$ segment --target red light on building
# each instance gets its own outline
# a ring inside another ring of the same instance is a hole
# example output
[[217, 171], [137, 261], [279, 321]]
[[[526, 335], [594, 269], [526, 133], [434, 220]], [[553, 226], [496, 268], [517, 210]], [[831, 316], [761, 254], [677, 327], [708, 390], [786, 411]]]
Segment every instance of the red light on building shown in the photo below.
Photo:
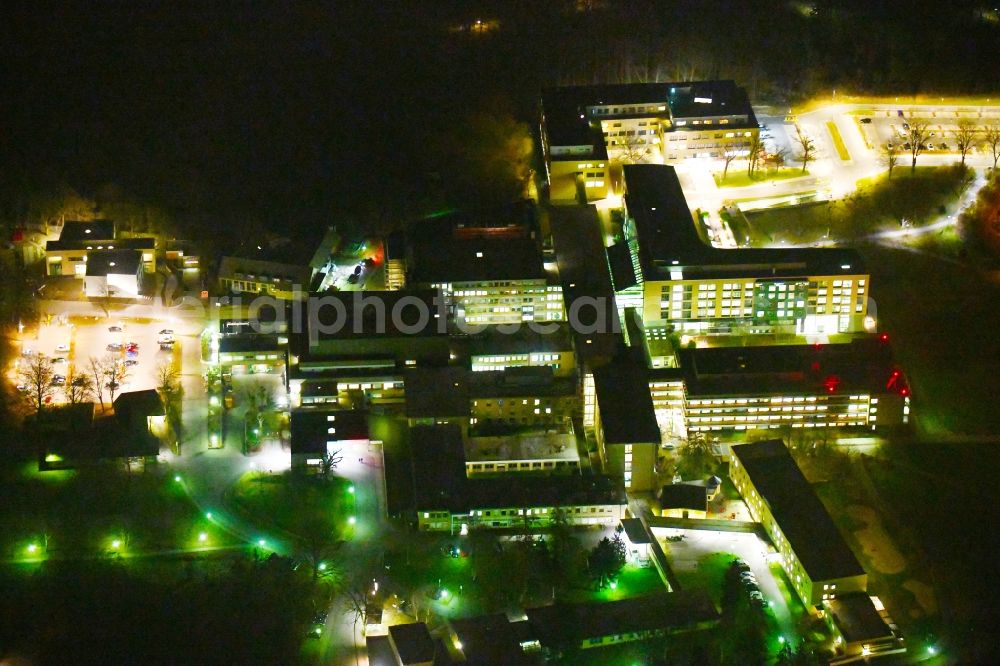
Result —
[[833, 393], [837, 388], [841, 382], [838, 376], [834, 375], [830, 375], [825, 379], [823, 384], [826, 389], [828, 393]]
[[889, 341], [889, 336], [887, 333], [883, 333], [879, 335], [879, 340], [884, 343]]
[[909, 396], [910, 392], [909, 387], [905, 387], [900, 390], [900, 395], [904, 397], [905, 397]]

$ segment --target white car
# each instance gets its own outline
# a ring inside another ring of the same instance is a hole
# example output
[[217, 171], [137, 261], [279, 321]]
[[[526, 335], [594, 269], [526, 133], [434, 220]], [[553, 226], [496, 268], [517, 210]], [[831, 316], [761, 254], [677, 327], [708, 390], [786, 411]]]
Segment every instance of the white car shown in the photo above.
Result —
[[55, 351], [58, 353], [64, 353], [69, 352], [69, 345], [65, 344], [61, 344], [57, 346], [56, 345]]

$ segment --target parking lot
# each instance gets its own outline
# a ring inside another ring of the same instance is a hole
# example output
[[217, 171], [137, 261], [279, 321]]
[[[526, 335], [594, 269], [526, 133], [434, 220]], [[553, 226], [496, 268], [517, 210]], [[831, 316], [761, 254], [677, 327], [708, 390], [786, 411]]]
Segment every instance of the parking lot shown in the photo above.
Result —
[[[754, 533], [727, 532], [704, 530], [690, 530], [667, 528], [652, 528], [653, 533], [665, 552], [669, 553], [672, 568], [677, 572], [696, 571], [702, 559], [716, 553], [728, 553], [741, 558], [748, 564], [756, 577], [760, 589], [785, 635], [794, 635], [795, 623], [785, 596], [768, 563], [768, 545]], [[668, 537], [684, 536], [681, 541], [668, 541]]]
[[[103, 359], [112, 354], [130, 362], [125, 379], [116, 393], [157, 388], [157, 366], [171, 361], [173, 351], [160, 349], [157, 333], [171, 325], [162, 322], [98, 317], [75, 317], [67, 320], [56, 317], [51, 322], [40, 325], [36, 336], [27, 336], [22, 343], [22, 350], [42, 354], [57, 361], [53, 364], [53, 373], [67, 377], [88, 373], [89, 358]], [[66, 401], [61, 391], [57, 391], [51, 401], [58, 403]], [[128, 354], [127, 349], [132, 342], [137, 346], [135, 352]], [[118, 345], [115, 350], [108, 345]]]
[[[980, 128], [988, 124], [1000, 123], [1000, 113], [992, 109], [981, 112], [949, 110], [934, 111], [906, 109], [882, 110], [856, 114], [856, 118], [867, 143], [871, 146], [880, 146], [890, 142], [905, 150], [908, 125], [915, 120], [925, 124], [929, 133], [926, 152], [947, 153], [958, 153], [954, 133], [959, 127], [959, 123], [970, 123]], [[977, 145], [972, 150], [973, 155], [984, 151], [983, 146]], [[981, 144], [983, 140], [981, 133], [976, 140], [977, 144]]]

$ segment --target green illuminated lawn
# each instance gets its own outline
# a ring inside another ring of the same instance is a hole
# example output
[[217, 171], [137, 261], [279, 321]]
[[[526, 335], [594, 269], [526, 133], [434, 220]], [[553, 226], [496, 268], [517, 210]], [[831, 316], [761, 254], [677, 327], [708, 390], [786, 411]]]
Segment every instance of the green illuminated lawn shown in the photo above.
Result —
[[859, 182], [857, 191], [845, 199], [747, 212], [746, 216], [750, 226], [752, 244], [756, 246], [777, 246], [783, 242], [793, 244], [812, 243], [827, 239], [848, 241], [886, 230], [897, 230], [901, 228], [901, 220], [906, 219], [914, 229], [938, 219], [941, 214], [952, 210], [958, 199], [962, 174], [953, 167], [918, 167], [913, 173], [909, 168], [897, 167], [891, 180], [884, 175], [868, 181]]
[[721, 173], [713, 174], [718, 187], [745, 187], [757, 185], [772, 181], [777, 181], [809, 176], [809, 170], [803, 173], [801, 168], [781, 168], [772, 170], [766, 169], [756, 171], [752, 176], [748, 176], [746, 171], [742, 169], [730, 169], [725, 178], [721, 178]]
[[174, 554], [185, 550], [228, 548], [240, 544], [234, 538], [213, 526], [190, 501], [182, 485], [173, 480], [173, 475], [154, 468], [144, 473], [135, 471], [129, 476], [124, 470], [112, 467], [39, 473], [32, 465], [0, 469], [0, 484], [4, 489], [4, 500], [0, 505], [0, 560], [10, 560], [89, 557], [97, 555], [133, 557], [155, 554]]
[[335, 475], [325, 480], [317, 476], [300, 476], [291, 472], [273, 475], [249, 472], [240, 478], [227, 495], [227, 499], [232, 507], [254, 523], [266, 527], [283, 531], [294, 538], [302, 539], [317, 531], [321, 531], [336, 538], [347, 538], [351, 531], [350, 520], [354, 512], [354, 497], [350, 490], [352, 483]]

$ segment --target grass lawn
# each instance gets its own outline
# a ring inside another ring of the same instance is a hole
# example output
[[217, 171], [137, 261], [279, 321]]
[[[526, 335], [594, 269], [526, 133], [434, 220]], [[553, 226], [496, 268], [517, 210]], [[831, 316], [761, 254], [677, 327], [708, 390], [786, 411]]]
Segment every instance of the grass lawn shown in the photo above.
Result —
[[683, 589], [704, 589], [717, 605], [721, 600], [725, 573], [737, 555], [730, 553], [721, 552], [708, 555], [700, 559], [697, 567], [694, 571], [674, 569], [674, 572], [680, 582]]
[[[57, 557], [80, 557], [120, 553], [130, 555], [190, 548], [236, 546], [239, 542], [210, 523], [190, 501], [184, 489], [167, 470], [152, 468], [145, 473], [109, 467], [39, 473], [33, 463], [5, 466], [0, 472], [0, 484], [4, 489], [4, 501], [0, 503], [0, 551], [3, 559], [33, 557], [29, 550], [31, 543], [36, 544], [34, 553]], [[117, 549], [112, 546], [115, 539], [120, 542]], [[46, 534], [49, 547], [44, 548]], [[198, 540], [203, 532], [206, 540]]]
[[851, 160], [850, 155], [844, 143], [838, 128], [833, 121], [828, 121], [826, 125], [830, 133], [840, 160], [846, 161]]
[[655, 567], [639, 567], [627, 564], [621, 571], [615, 581], [615, 588], [607, 587], [600, 589], [593, 585], [586, 589], [576, 588], [570, 591], [565, 597], [564, 601], [571, 603], [587, 603], [615, 601], [631, 597], [659, 593], [666, 593], [666, 589]]
[[721, 173], [717, 173], [713, 176], [718, 187], [747, 187], [777, 180], [786, 180], [810, 175], [807, 169], [804, 174], [801, 168], [779, 168], [781, 169], [756, 171], [752, 176], [748, 176], [746, 171], [742, 169], [730, 169], [724, 180]]
[[327, 479], [311, 475], [300, 475], [289, 471], [278, 475], [268, 475], [252, 472], [243, 475], [229, 492], [228, 499], [232, 506], [256, 523], [281, 530], [297, 538], [302, 538], [315, 529], [326, 529], [344, 539], [349, 531], [348, 518], [354, 513], [354, 497], [349, 490], [352, 484], [348, 480], [334, 476]]
[[876, 232], [901, 228], [901, 220], [907, 219], [913, 227], [920, 227], [953, 210], [960, 195], [963, 178], [962, 172], [954, 167], [925, 167], [914, 170], [897, 168], [891, 180], [884, 176], [859, 184], [857, 191], [844, 199], [833, 201], [824, 201], [792, 207], [774, 208], [747, 212], [746, 216], [750, 224], [752, 245], [778, 245], [781, 241], [797, 244], [818, 242], [826, 237], [847, 241], [864, 237]]

